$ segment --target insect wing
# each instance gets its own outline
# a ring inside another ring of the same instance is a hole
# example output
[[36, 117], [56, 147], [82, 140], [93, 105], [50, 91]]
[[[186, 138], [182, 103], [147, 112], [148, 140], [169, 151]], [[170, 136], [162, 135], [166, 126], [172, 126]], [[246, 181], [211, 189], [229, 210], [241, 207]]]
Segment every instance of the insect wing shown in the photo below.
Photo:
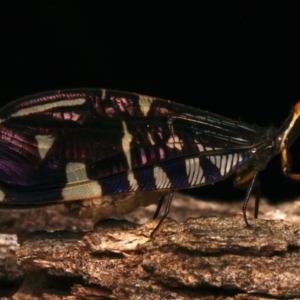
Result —
[[251, 149], [257, 141], [258, 132], [256, 128], [206, 112], [168, 101], [130, 93], [96, 89], [79, 89], [45, 93], [23, 98], [4, 107], [0, 112], [0, 186], [1, 190], [0, 197], [4, 203], [28, 204], [90, 199], [106, 195], [138, 191], [193, 187], [214, 182], [234, 172], [253, 157]]

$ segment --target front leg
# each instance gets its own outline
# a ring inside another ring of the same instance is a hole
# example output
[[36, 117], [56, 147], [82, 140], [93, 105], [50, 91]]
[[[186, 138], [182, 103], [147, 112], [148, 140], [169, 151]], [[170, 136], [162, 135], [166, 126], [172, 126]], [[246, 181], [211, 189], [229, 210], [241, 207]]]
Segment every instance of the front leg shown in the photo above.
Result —
[[283, 174], [287, 177], [292, 179], [295, 180], [300, 181], [300, 174], [295, 173], [291, 173], [291, 158], [289, 153], [287, 149], [288, 148], [284, 148], [281, 153], [282, 156], [280, 157], [282, 158], [281, 161]]

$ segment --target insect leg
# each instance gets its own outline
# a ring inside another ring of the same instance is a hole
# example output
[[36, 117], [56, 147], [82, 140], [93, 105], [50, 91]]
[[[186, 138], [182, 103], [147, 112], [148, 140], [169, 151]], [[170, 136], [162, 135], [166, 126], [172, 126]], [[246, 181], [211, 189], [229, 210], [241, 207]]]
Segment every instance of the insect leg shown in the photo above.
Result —
[[255, 187], [256, 194], [255, 201], [254, 215], [254, 219], [258, 217], [258, 213], [260, 198], [260, 183], [257, 181], [258, 171], [257, 169], [253, 169], [244, 176], [236, 178], [234, 183], [236, 187], [237, 186], [244, 188], [247, 186], [247, 191], [243, 205], [242, 210], [245, 223], [248, 227], [250, 226], [247, 219], [246, 211], [251, 194]]
[[[169, 212], [173, 196], [173, 189], [171, 189], [168, 195], [168, 198], [166, 208], [164, 213], [157, 225], [152, 232], [150, 236], [151, 238], [155, 235], [154, 234], [159, 228], [167, 216]], [[162, 202], [160, 198], [160, 203], [158, 205], [161, 207]], [[156, 211], [154, 215], [155, 217], [156, 213]]]
[[[243, 215], [245, 223], [249, 228], [250, 226], [247, 219], [246, 211], [251, 194], [255, 186], [256, 181], [258, 174], [258, 170], [254, 170], [254, 173], [247, 191], [244, 202], [242, 208]], [[257, 210], [257, 214], [258, 212], [258, 206], [259, 200], [258, 198], [258, 202], [256, 198], [255, 205], [255, 215]]]
[[260, 201], [261, 193], [261, 185], [259, 180], [257, 179], [255, 183], [255, 201], [254, 214], [254, 218], [257, 219], [258, 219], [258, 213]]
[[289, 178], [293, 179], [294, 180], [300, 181], [300, 174], [293, 173], [289, 172], [291, 171], [291, 160], [290, 155], [287, 149], [285, 148], [284, 148], [281, 153], [282, 155], [282, 168], [283, 174]]
[[157, 218], [163, 203], [165, 198], [165, 196], [161, 196], [158, 203], [157, 207], [152, 219], [156, 219]]

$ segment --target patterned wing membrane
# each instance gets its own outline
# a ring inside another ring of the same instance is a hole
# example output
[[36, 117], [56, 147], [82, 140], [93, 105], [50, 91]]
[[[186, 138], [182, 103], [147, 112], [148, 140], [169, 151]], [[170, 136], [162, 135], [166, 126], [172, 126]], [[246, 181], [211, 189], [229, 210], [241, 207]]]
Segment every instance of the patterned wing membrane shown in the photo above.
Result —
[[7, 203], [27, 204], [90, 199], [108, 195], [138, 191], [146, 191], [175, 188], [187, 188], [212, 183], [233, 173], [244, 164], [249, 162], [253, 157], [253, 147], [259, 140], [259, 129], [206, 112], [165, 100], [130, 93], [100, 89], [83, 89], [52, 92], [26, 97], [7, 105], [0, 112], [0, 201]]

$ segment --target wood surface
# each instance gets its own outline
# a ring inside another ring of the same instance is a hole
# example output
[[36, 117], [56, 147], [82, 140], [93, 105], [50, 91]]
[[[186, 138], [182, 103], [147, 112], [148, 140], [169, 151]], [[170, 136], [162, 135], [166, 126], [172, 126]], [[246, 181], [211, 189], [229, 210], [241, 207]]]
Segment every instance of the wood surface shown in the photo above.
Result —
[[[72, 219], [61, 206], [24, 211], [15, 211], [9, 215], [1, 210], [1, 230], [6, 233], [14, 230], [18, 235], [18, 244], [13, 235], [3, 234], [1, 242], [0, 287], [4, 296], [10, 296], [14, 299], [248, 299], [296, 298], [300, 296], [300, 269], [299, 250], [300, 244], [299, 205], [298, 201], [290, 201], [277, 206], [272, 206], [263, 201], [260, 207], [260, 219], [256, 220], [249, 218], [250, 228], [245, 227], [241, 212], [241, 203], [225, 203], [197, 201], [191, 198], [177, 194], [169, 217], [151, 239], [150, 235], [159, 220], [149, 220], [142, 225], [122, 220], [106, 220], [98, 223], [92, 231], [87, 221]], [[145, 210], [141, 209], [128, 216], [130, 220], [143, 222], [152, 215], [155, 205]]]

